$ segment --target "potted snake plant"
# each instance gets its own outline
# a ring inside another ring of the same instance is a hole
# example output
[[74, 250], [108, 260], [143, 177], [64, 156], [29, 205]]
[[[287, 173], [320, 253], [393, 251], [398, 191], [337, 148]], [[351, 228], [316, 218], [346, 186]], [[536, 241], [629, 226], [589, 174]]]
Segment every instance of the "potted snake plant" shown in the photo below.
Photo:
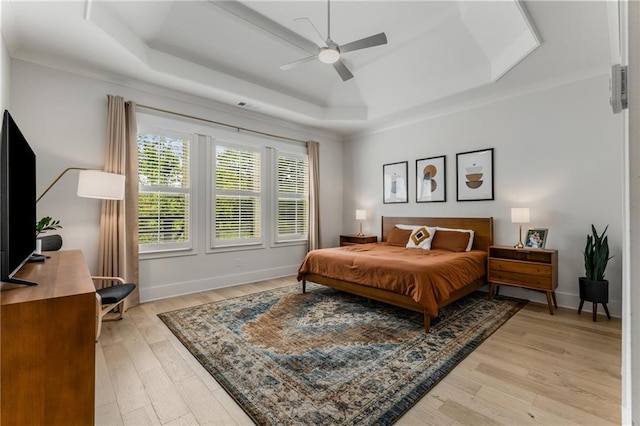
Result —
[[592, 234], [587, 236], [587, 241], [584, 253], [585, 276], [579, 278], [580, 311], [585, 300], [595, 304], [600, 303], [604, 305], [605, 309], [608, 302], [608, 280], [605, 279], [605, 272], [608, 261], [612, 258], [609, 255], [608, 236], [605, 236], [608, 227], [599, 235], [594, 225], [592, 225]]

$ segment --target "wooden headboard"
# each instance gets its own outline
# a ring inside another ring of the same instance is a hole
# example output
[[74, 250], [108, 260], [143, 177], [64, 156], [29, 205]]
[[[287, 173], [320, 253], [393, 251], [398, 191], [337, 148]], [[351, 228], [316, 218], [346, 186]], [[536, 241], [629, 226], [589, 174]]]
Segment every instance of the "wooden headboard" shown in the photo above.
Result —
[[493, 218], [457, 218], [435, 217], [388, 217], [382, 216], [382, 241], [386, 241], [390, 231], [396, 224], [417, 225], [437, 226], [449, 228], [470, 229], [475, 231], [473, 249], [484, 250], [488, 250], [488, 247], [493, 244]]

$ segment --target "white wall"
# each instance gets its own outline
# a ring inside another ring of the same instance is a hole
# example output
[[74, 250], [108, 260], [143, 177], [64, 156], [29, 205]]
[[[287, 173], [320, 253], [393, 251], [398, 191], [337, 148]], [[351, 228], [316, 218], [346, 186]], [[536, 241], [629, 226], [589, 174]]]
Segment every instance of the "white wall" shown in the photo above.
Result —
[[[271, 119], [248, 118], [251, 114], [233, 114], [228, 108], [197, 98], [140, 83], [129, 82], [125, 85], [81, 76], [14, 59], [11, 65], [11, 113], [37, 155], [37, 185], [39, 194], [65, 168], [71, 166], [103, 168], [106, 134], [107, 94], [122, 95], [125, 99], [165, 109], [303, 140], [312, 139], [320, 142], [322, 240], [325, 245], [335, 245], [342, 227], [342, 161], [342, 143], [322, 134], [291, 124], [277, 122]], [[292, 248], [253, 250], [237, 253], [202, 254], [166, 259], [142, 260], [140, 264], [140, 281], [141, 299], [146, 300], [296, 273], [305, 251], [300, 246]], [[64, 240], [64, 249], [82, 248], [92, 272], [96, 272], [100, 206], [100, 201], [76, 197], [77, 172], [70, 172], [38, 203], [38, 217], [48, 215], [61, 220], [64, 227], [60, 232]]]
[[[423, 216], [494, 217], [494, 240], [495, 244], [512, 245], [518, 242], [518, 227], [510, 222], [510, 207], [531, 207], [531, 227], [549, 228], [547, 248], [559, 249], [559, 286], [557, 293], [559, 305], [578, 308], [578, 277], [584, 275], [582, 253], [592, 223], [601, 231], [608, 225], [609, 244], [614, 257], [610, 262], [606, 276], [610, 283], [610, 309], [615, 316], [621, 313], [622, 134], [620, 117], [612, 114], [608, 101], [608, 75], [548, 90], [527, 94], [364, 136], [345, 142], [344, 151], [345, 170], [344, 201], [344, 231], [355, 231], [357, 226], [353, 216], [356, 208], [366, 208], [373, 218], [364, 225], [368, 233], [380, 235], [380, 216]], [[456, 153], [494, 147], [495, 201], [456, 202]], [[446, 155], [447, 203], [415, 203], [415, 159]], [[382, 164], [407, 160], [409, 164], [409, 204], [382, 204]], [[544, 294], [523, 290], [504, 288], [504, 293], [546, 303]]]
[[4, 38], [0, 35], [1, 44], [0, 45], [0, 112], [2, 112], [9, 107], [10, 96], [10, 71], [11, 61], [7, 47]]

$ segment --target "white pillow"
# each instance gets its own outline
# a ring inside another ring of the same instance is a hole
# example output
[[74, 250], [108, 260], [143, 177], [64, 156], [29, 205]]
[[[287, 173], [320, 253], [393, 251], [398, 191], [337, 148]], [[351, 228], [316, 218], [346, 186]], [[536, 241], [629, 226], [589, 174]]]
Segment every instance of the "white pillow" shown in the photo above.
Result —
[[438, 231], [437, 230], [448, 231], [466, 232], [470, 233], [469, 241], [465, 251], [470, 251], [472, 247], [474, 239], [475, 232], [474, 230], [456, 229], [450, 228], [436, 227], [436, 233]]
[[[436, 227], [431, 227], [424, 225], [404, 225], [400, 224], [395, 226], [401, 229], [408, 230], [412, 230], [412, 233], [407, 243], [406, 248], [419, 248], [427, 250], [431, 249], [431, 243], [434, 235], [436, 231]], [[426, 233], [425, 235], [424, 229], [426, 229]]]

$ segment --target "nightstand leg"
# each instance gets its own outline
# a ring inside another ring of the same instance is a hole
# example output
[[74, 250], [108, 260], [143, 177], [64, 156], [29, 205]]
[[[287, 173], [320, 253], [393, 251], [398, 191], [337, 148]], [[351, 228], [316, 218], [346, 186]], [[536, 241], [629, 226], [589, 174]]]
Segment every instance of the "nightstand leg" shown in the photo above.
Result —
[[494, 283], [490, 283], [489, 296], [489, 300], [492, 300], [495, 288], [495, 284]]
[[550, 292], [546, 292], [545, 294], [546, 294], [547, 301], [550, 314], [553, 315], [554, 315], [552, 301]]
[[558, 309], [557, 301], [556, 298], [555, 291], [551, 293], [553, 302], [555, 309]]

